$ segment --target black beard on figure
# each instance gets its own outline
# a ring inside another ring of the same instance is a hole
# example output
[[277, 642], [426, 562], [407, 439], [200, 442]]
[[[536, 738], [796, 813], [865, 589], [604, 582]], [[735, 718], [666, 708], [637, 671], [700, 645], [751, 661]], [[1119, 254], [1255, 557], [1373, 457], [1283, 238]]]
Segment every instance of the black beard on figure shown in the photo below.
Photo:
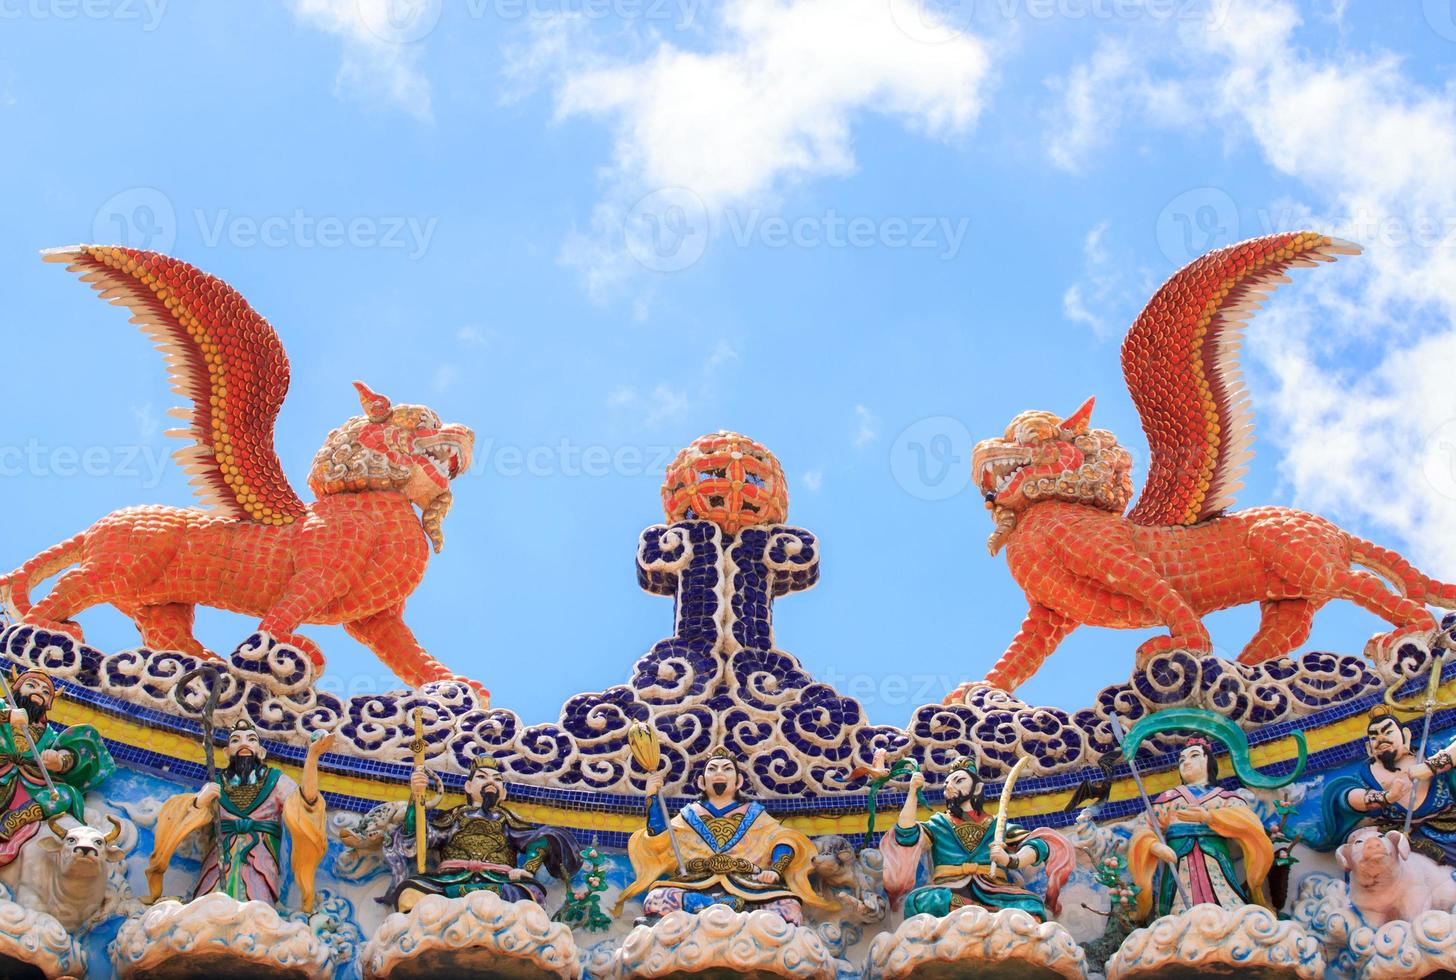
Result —
[[250, 777], [256, 774], [260, 775], [265, 766], [264, 761], [255, 755], [239, 755], [231, 756], [223, 774], [229, 782], [238, 783], [247, 782]]
[[31, 724], [38, 724], [45, 720], [47, 709], [43, 696], [36, 694], [30, 694], [20, 699], [21, 706], [26, 713]]
[[1395, 750], [1391, 750], [1380, 753], [1376, 758], [1388, 772], [1393, 772], [1397, 771], [1397, 763], [1400, 756], [1399, 752]]
[[984, 802], [984, 795], [982, 786], [978, 783], [970, 793], [954, 795], [950, 793], [946, 794], [945, 801], [948, 812], [953, 816], [963, 819], [973, 813], [978, 813], [982, 810]]
[[481, 809], [488, 810], [494, 809], [500, 803], [500, 795], [498, 791], [491, 789], [483, 792], [480, 798], [478, 805]]

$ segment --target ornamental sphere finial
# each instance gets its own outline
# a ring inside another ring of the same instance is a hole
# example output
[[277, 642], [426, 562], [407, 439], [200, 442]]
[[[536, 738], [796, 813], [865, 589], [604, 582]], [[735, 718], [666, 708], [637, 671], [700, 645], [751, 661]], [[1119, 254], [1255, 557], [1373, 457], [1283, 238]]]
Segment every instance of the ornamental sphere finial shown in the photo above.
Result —
[[788, 491], [782, 467], [774, 454], [761, 444], [735, 432], [721, 431], [698, 438], [680, 452], [667, 469], [662, 491], [666, 521], [707, 520], [717, 524], [724, 533], [732, 535], [747, 527], [786, 522], [788, 510]]

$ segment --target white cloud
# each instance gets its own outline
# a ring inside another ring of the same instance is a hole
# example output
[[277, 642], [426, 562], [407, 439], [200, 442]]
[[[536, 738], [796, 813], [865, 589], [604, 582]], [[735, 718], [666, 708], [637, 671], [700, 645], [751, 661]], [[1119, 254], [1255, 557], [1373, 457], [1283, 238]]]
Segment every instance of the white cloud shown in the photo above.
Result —
[[[1303, 506], [1358, 518], [1385, 533], [1397, 534], [1434, 574], [1456, 578], [1456, 485], [1449, 456], [1456, 398], [1443, 367], [1456, 362], [1456, 208], [1456, 96], [1422, 88], [1392, 56], [1343, 53], [1326, 58], [1312, 56], [1296, 41], [1300, 17], [1291, 5], [1283, 3], [1240, 12], [1240, 29], [1195, 39], [1226, 66], [1218, 84], [1221, 111], [1243, 121], [1272, 166], [1304, 183], [1315, 196], [1316, 225], [1364, 243], [1366, 254], [1344, 261], [1343, 275], [1318, 269], [1321, 280], [1278, 316], [1252, 325], [1249, 350], [1270, 370], [1276, 385], [1272, 404], [1262, 406], [1283, 454], [1282, 470]], [[1434, 236], [1426, 242], [1411, 241], [1424, 227]]]
[[685, 416], [690, 406], [690, 400], [685, 391], [670, 386], [665, 383], [659, 383], [654, 389], [650, 398], [644, 423], [649, 427], [656, 427], [668, 422], [675, 421]]
[[610, 392], [607, 398], [607, 405], [614, 407], [624, 406], [635, 402], [638, 397], [638, 393], [635, 387], [628, 385], [621, 385]]
[[1089, 326], [1099, 338], [1107, 338], [1116, 331], [1101, 311], [1106, 308], [1121, 285], [1120, 266], [1111, 260], [1103, 241], [1109, 222], [1103, 221], [1089, 230], [1083, 242], [1084, 266], [1083, 278], [1069, 286], [1063, 297], [1064, 314], [1071, 320]]
[[726, 365], [737, 360], [739, 356], [737, 351], [728, 341], [720, 339], [706, 361], [704, 368], [705, 374], [711, 374]]
[[443, 391], [453, 386], [459, 376], [458, 368], [452, 364], [441, 364], [436, 369], [433, 379], [433, 385], [436, 391]]
[[1048, 154], [1057, 166], [1068, 171], [1080, 171], [1091, 153], [1109, 143], [1125, 113], [1135, 111], [1150, 121], [1166, 124], [1188, 118], [1188, 108], [1181, 81], [1154, 78], [1140, 63], [1125, 40], [1102, 40], [1089, 61], [1074, 65], [1065, 78], [1051, 80], [1050, 87], [1062, 97], [1050, 114], [1046, 139]]
[[855, 405], [855, 414], [857, 426], [853, 441], [853, 445], [857, 448], [861, 448], [875, 441], [878, 437], [878, 421], [874, 414], [864, 405]]
[[152, 403], [148, 402], [141, 404], [132, 404], [131, 413], [135, 422], [139, 438], [143, 442], [149, 442], [157, 436], [161, 429], [159, 416]]
[[706, 33], [706, 50], [693, 50], [665, 41], [640, 60], [608, 60], [598, 53], [589, 34], [565, 19], [538, 34], [536, 45], [517, 58], [517, 74], [545, 73], [554, 79], [558, 116], [601, 119], [611, 126], [614, 139], [605, 197], [594, 213], [591, 229], [570, 240], [563, 257], [582, 268], [596, 288], [612, 284], [633, 268], [623, 248], [624, 223], [636, 202], [654, 189], [685, 188], [698, 198], [710, 217], [730, 206], [773, 196], [795, 181], [854, 171], [853, 133], [855, 117], [868, 113], [887, 115], [928, 136], [942, 138], [967, 132], [979, 113], [991, 61], [981, 41], [964, 33], [937, 45], [918, 42], [896, 26], [923, 17], [918, 0], [739, 0], [723, 6]]
[[1250, 140], [1267, 162], [1299, 187], [1286, 202], [1239, 201], [1244, 237], [1305, 225], [1362, 243], [1365, 254], [1300, 274], [1304, 287], [1283, 294], [1249, 326], [1247, 351], [1254, 368], [1255, 408], [1298, 505], [1367, 527], [1371, 536], [1400, 539], [1411, 556], [1440, 578], [1456, 579], [1456, 394], [1443, 367], [1456, 361], [1456, 161], [1456, 93], [1423, 88], [1391, 54], [1358, 52], [1341, 43], [1328, 54], [1315, 54], [1301, 35], [1301, 17], [1293, 3], [1265, 1], [1237, 3], [1217, 29], [1184, 27], [1176, 45], [1166, 36], [1136, 52], [1141, 64], [1129, 73], [1156, 71], [1182, 80], [1202, 100], [1190, 117], [1214, 119], [1235, 140]]
[[803, 484], [808, 491], [815, 492], [819, 491], [823, 485], [823, 472], [819, 468], [805, 472], [802, 478]]
[[483, 348], [491, 346], [498, 337], [498, 332], [491, 328], [484, 328], [472, 325], [466, 325], [458, 329], [456, 336], [458, 342], [465, 346]]
[[[299, 21], [338, 37], [342, 41], [341, 63], [335, 79], [335, 94], [348, 96], [368, 105], [387, 104], [403, 110], [424, 122], [432, 118], [431, 85], [419, 67], [421, 44], [408, 24], [398, 24], [392, 19], [395, 0], [291, 0], [292, 13]], [[414, 16], [439, 18], [439, 10], [433, 3], [416, 3], [407, 11]], [[420, 28], [433, 28], [431, 21], [416, 25]]]

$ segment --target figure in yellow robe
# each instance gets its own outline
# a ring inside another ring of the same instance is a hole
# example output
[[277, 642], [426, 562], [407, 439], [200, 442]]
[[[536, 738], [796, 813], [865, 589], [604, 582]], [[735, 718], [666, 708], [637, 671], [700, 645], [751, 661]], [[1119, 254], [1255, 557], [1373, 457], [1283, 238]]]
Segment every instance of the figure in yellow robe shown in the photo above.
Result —
[[[1180, 775], [1184, 783], [1153, 799], [1152, 815], [1164, 832], [1167, 844], [1161, 843], [1146, 824], [1134, 833], [1128, 852], [1128, 866], [1138, 889], [1136, 910], [1139, 921], [1184, 909], [1183, 893], [1192, 905], [1211, 903], [1227, 908], [1247, 904], [1263, 904], [1260, 889], [1273, 863], [1273, 845], [1259, 818], [1240, 796], [1217, 785], [1216, 761], [1211, 744], [1199, 737], [1189, 741], [1180, 754]], [[1231, 844], [1237, 844], [1243, 860], [1243, 875], [1239, 874]]]
[[[737, 911], [770, 910], [794, 925], [802, 924], [804, 905], [833, 911], [837, 905], [818, 896], [807, 879], [817, 850], [805, 835], [782, 824], [757, 803], [741, 799], [744, 776], [737, 759], [721, 747], [711, 755], [697, 781], [705, 796], [681, 809], [668, 825], [662, 818], [660, 774], [648, 776], [648, 826], [631, 837], [627, 849], [637, 879], [623, 892], [614, 910], [619, 914], [626, 901], [644, 893], [642, 922], [649, 923], [674, 910], [697, 912], [714, 905], [725, 905]], [[680, 871], [671, 841], [675, 836], [685, 868]]]

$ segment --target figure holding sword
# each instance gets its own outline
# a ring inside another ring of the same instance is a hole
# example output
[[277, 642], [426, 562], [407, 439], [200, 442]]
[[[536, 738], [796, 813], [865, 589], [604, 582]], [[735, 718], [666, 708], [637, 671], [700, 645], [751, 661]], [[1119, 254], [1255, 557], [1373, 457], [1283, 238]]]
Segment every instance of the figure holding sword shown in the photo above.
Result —
[[[1027, 763], [1024, 756], [1013, 768], [1002, 788], [1000, 809], [994, 817], [984, 811], [984, 784], [975, 761], [964, 757], [952, 765], [944, 782], [945, 809], [920, 822], [917, 797], [926, 777], [918, 771], [910, 775], [908, 795], [894, 827], [884, 835], [880, 845], [884, 860], [884, 884], [893, 904], [903, 900], [907, 917], [921, 912], [944, 917], [965, 906], [979, 906], [992, 911], [1012, 908], [1024, 910], [1044, 922], [1059, 914], [1059, 894], [1075, 864], [1075, 851], [1068, 840], [1052, 830], [1027, 831], [1006, 819], [1015, 783]], [[1048, 873], [1044, 898], [1021, 885], [1019, 871], [1043, 863]], [[930, 884], [915, 889], [918, 866], [927, 856], [931, 864]]]
[[9, 864], [48, 818], [60, 816], [84, 823], [85, 794], [104, 780], [115, 766], [99, 734], [89, 725], [58, 730], [50, 725], [49, 714], [57, 696], [54, 682], [43, 671], [31, 669], [7, 679], [0, 673], [0, 692], [5, 700], [0, 716], [0, 798], [8, 801], [0, 815], [0, 866]]
[[[1214, 712], [1195, 708], [1174, 708], [1146, 715], [1123, 737], [1117, 718], [1110, 719], [1148, 811], [1147, 825], [1135, 830], [1128, 847], [1128, 868], [1137, 887], [1136, 918], [1142, 920], [1177, 913], [1205, 903], [1233, 909], [1248, 904], [1267, 905], [1262, 888], [1274, 861], [1273, 844], [1260, 818], [1240, 793], [1222, 786], [1218, 749], [1226, 750], [1231, 768], [1243, 787], [1275, 789], [1292, 782], [1302, 772], [1308, 753], [1302, 732], [1290, 733], [1296, 753], [1293, 771], [1279, 777], [1260, 772], [1253, 765], [1247, 738], [1237, 724]], [[1149, 799], [1134, 761], [1138, 747], [1148, 736], [1169, 731], [1196, 732], [1184, 744], [1177, 759], [1179, 784]]]

